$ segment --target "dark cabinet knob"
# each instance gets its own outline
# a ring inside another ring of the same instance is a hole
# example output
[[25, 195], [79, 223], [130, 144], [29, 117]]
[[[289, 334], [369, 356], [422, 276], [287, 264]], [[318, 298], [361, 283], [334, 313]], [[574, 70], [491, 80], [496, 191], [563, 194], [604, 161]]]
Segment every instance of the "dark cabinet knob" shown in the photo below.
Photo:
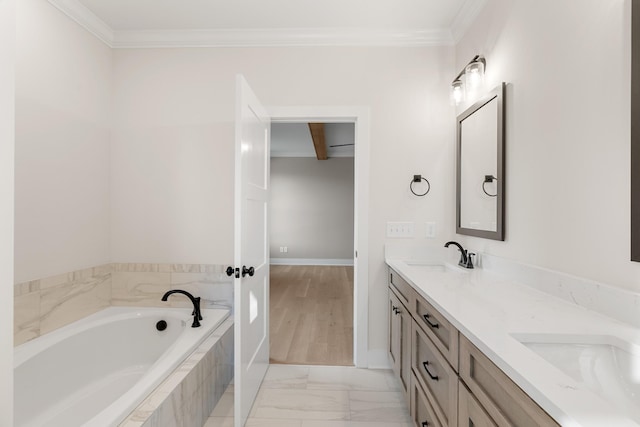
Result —
[[228, 276], [232, 276], [235, 270], [232, 266], [228, 266], [225, 271], [227, 275]]
[[255, 271], [253, 266], [248, 268], [245, 266], [243, 266], [242, 269], [242, 277], [244, 277], [248, 274], [251, 278], [254, 274]]

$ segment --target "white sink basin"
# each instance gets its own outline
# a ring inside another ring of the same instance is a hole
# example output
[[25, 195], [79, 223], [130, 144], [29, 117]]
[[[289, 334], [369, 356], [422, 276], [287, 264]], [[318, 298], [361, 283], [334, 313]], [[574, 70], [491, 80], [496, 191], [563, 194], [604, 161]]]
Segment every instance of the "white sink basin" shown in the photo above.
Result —
[[431, 272], [440, 272], [461, 273], [465, 273], [469, 271], [450, 264], [432, 263], [422, 261], [403, 261], [408, 266]]
[[417, 267], [421, 269], [425, 269], [429, 271], [438, 272], [444, 272], [448, 269], [447, 268], [444, 264], [436, 264], [424, 262], [416, 261], [405, 261], [405, 264], [411, 267]]
[[623, 411], [636, 421], [640, 423], [640, 346], [609, 335], [523, 334], [510, 334], [517, 340], [551, 364], [602, 398]]

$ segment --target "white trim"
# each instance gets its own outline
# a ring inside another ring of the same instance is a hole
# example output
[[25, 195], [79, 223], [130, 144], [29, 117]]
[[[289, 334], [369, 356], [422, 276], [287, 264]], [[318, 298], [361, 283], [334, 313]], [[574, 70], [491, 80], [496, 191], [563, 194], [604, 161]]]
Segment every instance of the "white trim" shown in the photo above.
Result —
[[15, 181], [14, 177], [15, 167], [15, 124], [16, 38], [16, 12], [17, 0], [1, 0], [0, 5], [0, 57], [2, 61], [0, 68], [0, 259], [0, 379], [0, 426], [14, 426], [14, 395], [13, 391], [14, 375], [14, 285], [14, 209]]
[[178, 30], [116, 31], [113, 48], [164, 48], [187, 47], [279, 47], [302, 46], [430, 46], [453, 45], [453, 39], [449, 30], [376, 30], [335, 28], [301, 29], [289, 28], [291, 29], [254, 29], [232, 30]]
[[115, 39], [115, 34], [113, 29], [77, 0], [49, 0], [49, 3], [58, 9], [110, 47], [112, 47]]
[[454, 43], [457, 44], [462, 39], [482, 10], [487, 2], [487, 0], [467, 0], [464, 4], [452, 23], [451, 30], [451, 35]]
[[354, 264], [353, 259], [314, 259], [292, 258], [276, 258], [270, 257], [270, 265], [301, 265], [324, 266], [353, 266]]
[[[355, 124], [354, 193], [355, 204], [354, 209], [354, 248], [358, 255], [354, 260], [354, 363], [357, 368], [369, 368], [368, 330], [369, 298], [369, 242], [368, 238], [369, 216], [370, 136], [370, 112], [368, 107], [327, 106], [313, 107], [289, 107], [267, 107], [273, 122], [281, 122], [288, 123], [317, 121], [322, 122], [351, 122]], [[380, 366], [381, 361], [375, 360], [376, 366]]]
[[54, 6], [95, 36], [111, 48], [173, 48], [196, 47], [280, 47], [303, 46], [433, 46], [454, 45], [454, 40], [449, 30], [406, 29], [365, 29], [343, 28], [295, 28], [273, 29], [212, 29], [170, 30], [115, 30], [97, 16], [78, 0], [47, 0]]
[[370, 350], [368, 355], [369, 359], [369, 369], [391, 369], [392, 367], [387, 351], [378, 349], [379, 350]]

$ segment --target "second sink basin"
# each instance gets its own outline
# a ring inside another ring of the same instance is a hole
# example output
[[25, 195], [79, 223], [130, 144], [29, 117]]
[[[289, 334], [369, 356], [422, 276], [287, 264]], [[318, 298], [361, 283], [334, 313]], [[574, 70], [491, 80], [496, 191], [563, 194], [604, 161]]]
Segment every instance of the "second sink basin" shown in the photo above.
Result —
[[609, 335], [536, 334], [519, 334], [515, 333], [510, 335], [554, 366], [608, 402], [624, 411], [628, 416], [640, 423], [640, 346]]

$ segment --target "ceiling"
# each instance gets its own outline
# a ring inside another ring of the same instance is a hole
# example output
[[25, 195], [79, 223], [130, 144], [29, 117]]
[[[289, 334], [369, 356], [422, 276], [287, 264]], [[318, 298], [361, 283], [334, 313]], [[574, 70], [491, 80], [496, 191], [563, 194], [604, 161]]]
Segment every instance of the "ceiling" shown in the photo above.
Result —
[[[271, 123], [271, 157], [317, 157], [308, 124], [306, 123]], [[353, 123], [324, 123], [324, 132], [327, 149], [327, 155], [329, 158], [336, 157], [354, 157], [354, 145], [350, 145], [338, 147], [332, 147], [332, 145], [354, 144], [355, 140], [355, 127]]]
[[113, 47], [138, 47], [145, 44], [155, 47], [165, 45], [334, 45], [434, 45], [453, 44], [461, 37], [488, 0], [246, 0], [48, 0], [54, 5]]

